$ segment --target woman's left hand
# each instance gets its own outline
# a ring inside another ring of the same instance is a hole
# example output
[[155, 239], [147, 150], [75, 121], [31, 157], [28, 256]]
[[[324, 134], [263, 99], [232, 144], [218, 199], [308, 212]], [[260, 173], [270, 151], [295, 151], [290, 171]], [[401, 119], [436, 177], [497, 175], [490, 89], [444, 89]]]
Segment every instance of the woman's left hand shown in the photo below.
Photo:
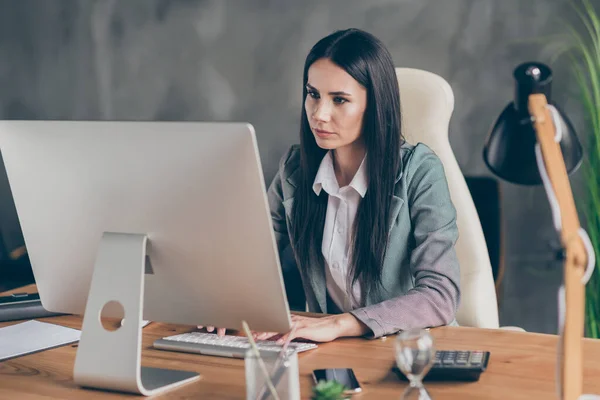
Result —
[[[296, 328], [290, 340], [297, 338], [318, 342], [330, 342], [340, 337], [349, 336], [362, 336], [368, 332], [369, 328], [349, 313], [341, 314], [318, 318], [300, 316], [292, 315], [292, 323], [296, 324]], [[291, 332], [281, 336], [277, 341], [281, 344], [285, 342]]]

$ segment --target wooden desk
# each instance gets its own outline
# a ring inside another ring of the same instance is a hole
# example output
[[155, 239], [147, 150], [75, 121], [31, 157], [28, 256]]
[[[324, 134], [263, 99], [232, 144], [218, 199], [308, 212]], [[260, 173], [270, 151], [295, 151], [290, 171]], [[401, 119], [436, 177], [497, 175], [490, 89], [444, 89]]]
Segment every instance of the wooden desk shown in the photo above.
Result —
[[[477, 383], [429, 383], [427, 386], [434, 399], [528, 399], [555, 399], [555, 369], [557, 336], [551, 335], [460, 327], [444, 327], [431, 330], [438, 349], [482, 349], [491, 351], [490, 364]], [[398, 380], [390, 369], [394, 362], [393, 349], [394, 337], [376, 340], [342, 339], [321, 346], [317, 349], [299, 355], [302, 398], [309, 398], [311, 391], [311, 371], [318, 368], [337, 367], [353, 368], [363, 387], [363, 393], [356, 399], [399, 399], [406, 384]], [[151, 347], [154, 340], [165, 336], [191, 331], [193, 327], [153, 323], [143, 329], [143, 344], [142, 365], [196, 371], [201, 374], [201, 380], [167, 393], [159, 398], [180, 399], [245, 399], [244, 364], [242, 360], [160, 351]], [[80, 389], [74, 384], [72, 374], [77, 345], [69, 345], [0, 363], [0, 399], [105, 399], [135, 396]], [[600, 341], [584, 339], [584, 393], [600, 393]], [[81, 318], [73, 316], [61, 316], [40, 320], [81, 329]], [[6, 326], [13, 323], [0, 323]]]

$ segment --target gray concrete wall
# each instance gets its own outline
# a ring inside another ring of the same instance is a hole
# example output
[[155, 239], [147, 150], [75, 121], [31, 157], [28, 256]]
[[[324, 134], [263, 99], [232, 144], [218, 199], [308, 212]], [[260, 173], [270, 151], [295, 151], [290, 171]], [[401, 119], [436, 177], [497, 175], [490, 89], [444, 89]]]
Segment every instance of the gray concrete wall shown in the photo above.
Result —
[[[305, 56], [315, 41], [337, 29], [356, 26], [374, 33], [389, 47], [397, 66], [421, 68], [435, 72], [451, 82], [457, 105], [451, 123], [450, 140], [465, 175], [490, 175], [481, 159], [482, 146], [492, 120], [512, 97], [512, 69], [519, 63], [530, 60], [550, 61], [554, 51], [546, 44], [526, 40], [563, 31], [559, 19], [574, 20], [574, 14], [567, 0], [401, 0], [272, 1], [114, 0], [0, 0], [0, 118], [55, 119], [191, 120], [248, 121], [255, 125], [266, 179], [270, 180], [286, 147], [296, 142], [301, 104], [301, 72]], [[501, 322], [543, 332], [556, 332], [556, 291], [561, 275], [560, 265], [552, 266], [547, 244], [554, 237], [547, 203], [542, 190], [502, 184], [506, 248], [506, 274], [502, 294]], [[552, 63], [555, 71], [555, 99], [574, 115], [575, 126], [582, 129], [576, 94], [566, 63]]]

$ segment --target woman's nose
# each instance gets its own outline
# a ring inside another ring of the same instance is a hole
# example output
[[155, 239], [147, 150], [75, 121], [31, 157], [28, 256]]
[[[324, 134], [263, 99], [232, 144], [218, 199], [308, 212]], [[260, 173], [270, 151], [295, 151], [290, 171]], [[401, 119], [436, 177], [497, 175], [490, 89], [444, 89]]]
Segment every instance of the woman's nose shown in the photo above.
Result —
[[331, 114], [329, 106], [324, 102], [321, 102], [317, 104], [316, 103], [315, 108], [313, 114], [313, 119], [320, 122], [327, 122], [331, 119]]

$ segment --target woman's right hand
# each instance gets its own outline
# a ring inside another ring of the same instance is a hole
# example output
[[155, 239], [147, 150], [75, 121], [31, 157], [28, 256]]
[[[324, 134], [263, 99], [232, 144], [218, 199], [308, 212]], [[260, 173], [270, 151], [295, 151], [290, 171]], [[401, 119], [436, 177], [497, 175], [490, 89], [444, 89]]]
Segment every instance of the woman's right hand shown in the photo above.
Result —
[[[225, 336], [226, 332], [226, 328], [216, 328], [216, 333], [218, 337], [222, 337]], [[210, 326], [206, 326], [207, 333], [208, 332], [214, 332], [215, 328], [216, 327]], [[205, 326], [197, 325], [198, 329], [203, 329], [204, 327]]]
[[[253, 338], [255, 340], [276, 340], [283, 335], [272, 332], [252, 332]], [[206, 328], [206, 331], [211, 333], [215, 331], [215, 326], [205, 326], [199, 325], [196, 327], [200, 330]], [[216, 328], [216, 333], [218, 337], [223, 337], [226, 333], [226, 328]]]

